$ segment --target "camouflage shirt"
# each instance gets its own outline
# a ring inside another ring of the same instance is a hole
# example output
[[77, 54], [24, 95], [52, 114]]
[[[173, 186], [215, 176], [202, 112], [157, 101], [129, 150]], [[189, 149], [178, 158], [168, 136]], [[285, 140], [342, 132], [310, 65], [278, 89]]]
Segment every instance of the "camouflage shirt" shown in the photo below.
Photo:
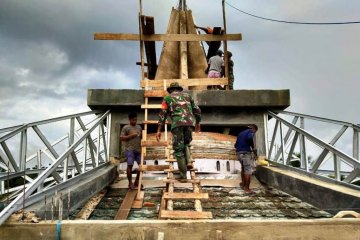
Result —
[[187, 93], [174, 91], [170, 94], [164, 97], [162, 103], [162, 109], [159, 115], [159, 120], [158, 125], [164, 125], [166, 120], [168, 116], [170, 117], [172, 122], [171, 129], [181, 126], [195, 126], [195, 123], [199, 123], [201, 120], [201, 111], [199, 107], [195, 103], [191, 95]]

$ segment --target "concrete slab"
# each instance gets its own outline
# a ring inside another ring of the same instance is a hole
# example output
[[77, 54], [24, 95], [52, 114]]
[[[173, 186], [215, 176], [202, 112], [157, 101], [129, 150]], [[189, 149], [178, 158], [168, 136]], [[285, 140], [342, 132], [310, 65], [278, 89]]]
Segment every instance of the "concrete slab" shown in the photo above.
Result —
[[[290, 106], [290, 90], [286, 89], [282, 90], [233, 90], [229, 91], [213, 90], [195, 91], [197, 90], [188, 91], [194, 98], [194, 99], [201, 108], [212, 107], [238, 108], [265, 108], [269, 110], [276, 110], [274, 109], [282, 110], [289, 106]], [[144, 103], [144, 90], [114, 89], [89, 89], [88, 92], [87, 102], [89, 107], [94, 110], [103, 110], [111, 108], [128, 107], [134, 107], [140, 109], [140, 105]], [[160, 99], [155, 102], [159, 103]]]

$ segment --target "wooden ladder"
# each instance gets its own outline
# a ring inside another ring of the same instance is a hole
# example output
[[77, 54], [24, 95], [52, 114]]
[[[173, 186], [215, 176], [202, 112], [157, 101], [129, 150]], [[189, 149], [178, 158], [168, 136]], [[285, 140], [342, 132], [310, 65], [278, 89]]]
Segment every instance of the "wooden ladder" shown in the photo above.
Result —
[[[196, 169], [193, 168], [189, 170], [190, 172], [191, 179], [185, 181], [186, 183], [192, 183], [193, 188], [193, 192], [188, 193], [178, 192], [174, 192], [174, 187], [175, 183], [179, 181], [174, 178], [174, 173], [179, 171], [174, 169], [174, 162], [176, 162], [175, 158], [169, 158], [166, 162], [168, 161], [170, 168], [163, 171], [167, 172], [167, 177], [164, 181], [166, 184], [166, 189], [163, 193], [159, 214], [159, 218], [164, 219], [212, 219], [212, 212], [203, 212], [202, 209], [201, 200], [209, 199], [208, 193], [203, 193], [201, 190], [201, 183], [200, 179], [197, 179], [195, 173]], [[194, 210], [190, 211], [180, 211], [178, 210], [174, 211], [173, 208], [174, 203], [172, 203], [176, 200], [194, 200]], [[190, 153], [190, 162], [193, 163], [193, 161]], [[180, 181], [183, 183], [184, 181]]]
[[[165, 135], [164, 133], [165, 141], [148, 140], [148, 124], [158, 124], [158, 120], [148, 120], [148, 109], [161, 109], [161, 104], [149, 104], [149, 98], [154, 97], [163, 97], [167, 94], [165, 90], [148, 90], [148, 85], [146, 84], [144, 91], [144, 103], [141, 107], [144, 111], [144, 120], [143, 122], [144, 128], [142, 132], [141, 151], [141, 160], [139, 170], [140, 171], [139, 176], [139, 181], [137, 193], [137, 196], [133, 205], [133, 208], [141, 208], [144, 194], [141, 190], [141, 186], [143, 174], [143, 172], [156, 171], [162, 171], [166, 169], [169, 169], [170, 165], [144, 165], [144, 161], [148, 147], [165, 147], [165, 155], [167, 159], [169, 158], [168, 143], [167, 124], [165, 124]], [[164, 87], [166, 90], [166, 80], [164, 80]]]

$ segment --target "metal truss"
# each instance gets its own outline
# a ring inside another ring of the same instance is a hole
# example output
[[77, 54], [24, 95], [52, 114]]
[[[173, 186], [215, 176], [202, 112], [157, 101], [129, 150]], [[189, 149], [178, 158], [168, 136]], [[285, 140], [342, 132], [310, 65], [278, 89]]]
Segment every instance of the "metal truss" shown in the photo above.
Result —
[[[0, 225], [13, 213], [31, 204], [35, 198], [39, 199], [45, 191], [55, 191], [59, 188], [78, 181], [91, 172], [108, 165], [109, 159], [108, 153], [109, 141], [109, 130], [105, 127], [110, 125], [111, 117], [110, 112], [90, 111], [31, 123], [2, 129], [0, 129], [0, 146], [0, 194], [4, 194], [6, 200], [12, 200], [0, 213]], [[49, 139], [53, 132], [62, 129], [66, 129], [65, 136], [50, 143]], [[23, 185], [13, 187], [9, 187], [9, 180], [23, 178]], [[20, 139], [20, 144], [13, 146], [15, 141]], [[40, 143], [34, 147], [34, 142]], [[39, 129], [41, 128], [46, 129], [46, 131]], [[17, 158], [14, 153], [17, 152]]]
[[[268, 111], [266, 115], [269, 120], [268, 128], [270, 121], [275, 121], [272, 131], [272, 136], [269, 142], [267, 158], [278, 165], [284, 165], [291, 166], [290, 162], [295, 159], [300, 160], [300, 169], [310, 173], [324, 175], [324, 171], [328, 175], [332, 175], [338, 182], [351, 183], [360, 176], [359, 145], [359, 136], [360, 126], [355, 124], [303, 114], [284, 111], [280, 111], [276, 113]], [[313, 134], [305, 130], [305, 119], [317, 122], [325, 123], [327, 129], [331, 129], [340, 128], [330, 141], [326, 142], [317, 137]], [[321, 150], [319, 155], [310, 162], [308, 158], [309, 154], [308, 147], [311, 142]], [[342, 138], [346, 142], [341, 145], [346, 146], [351, 145], [352, 151], [352, 157], [334, 145]], [[329, 160], [333, 160], [332, 164], [326, 164], [332, 166], [332, 170], [327, 169], [325, 170], [320, 167]], [[350, 129], [352, 136], [352, 141], [344, 138], [344, 133]], [[292, 122], [285, 120], [285, 117], [293, 117]], [[348, 170], [344, 172], [341, 168], [345, 165]], [[297, 157], [295, 154], [296, 149], [298, 149]], [[285, 130], [286, 134], [284, 135]]]

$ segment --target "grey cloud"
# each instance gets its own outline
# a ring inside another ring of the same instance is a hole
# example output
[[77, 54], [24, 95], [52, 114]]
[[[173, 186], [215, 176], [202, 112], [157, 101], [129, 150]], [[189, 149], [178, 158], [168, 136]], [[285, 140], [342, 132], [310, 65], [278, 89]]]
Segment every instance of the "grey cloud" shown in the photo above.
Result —
[[[134, 64], [140, 60], [139, 46], [138, 42], [117, 41], [93, 41], [93, 32], [111, 32], [138, 33], [138, 1], [126, 0], [114, 1], [108, 0], [82, 1], [46, 1], [42, 0], [22, 1], [2, 0], [0, 10], [0, 63], [6, 62], [4, 66], [0, 65], [0, 99], [11, 98], [15, 102], [28, 98], [47, 101], [58, 100], [67, 104], [70, 97], [72, 101], [85, 102], [87, 88], [139, 88], [140, 68]], [[312, 26], [290, 25], [269, 22], [247, 16], [226, 7], [228, 33], [243, 33], [243, 41], [229, 43], [229, 49], [234, 53], [235, 69], [235, 89], [279, 89], [290, 88], [292, 96], [291, 110], [317, 115], [351, 121], [358, 121], [359, 112], [355, 109], [343, 108], [350, 102], [359, 102], [358, 94], [360, 70], [357, 66], [360, 59], [360, 49], [358, 45], [360, 34], [359, 26]], [[345, 3], [337, 1], [303, 1], [294, 6], [294, 2], [253, 0], [239, 1], [228, 1], [244, 10], [263, 16], [296, 21], [324, 21], [357, 20], [360, 1], [349, 1]], [[195, 0], [187, 0], [188, 4], [198, 25], [211, 26], [222, 26], [221, 1]], [[165, 33], [171, 8], [177, 4], [177, 0], [144, 0], [143, 13], [155, 17], [155, 28], [157, 33]], [[16, 75], [27, 69], [30, 70], [26, 76]], [[161, 42], [156, 46], [161, 49]], [[336, 93], [342, 97], [335, 98]]]

